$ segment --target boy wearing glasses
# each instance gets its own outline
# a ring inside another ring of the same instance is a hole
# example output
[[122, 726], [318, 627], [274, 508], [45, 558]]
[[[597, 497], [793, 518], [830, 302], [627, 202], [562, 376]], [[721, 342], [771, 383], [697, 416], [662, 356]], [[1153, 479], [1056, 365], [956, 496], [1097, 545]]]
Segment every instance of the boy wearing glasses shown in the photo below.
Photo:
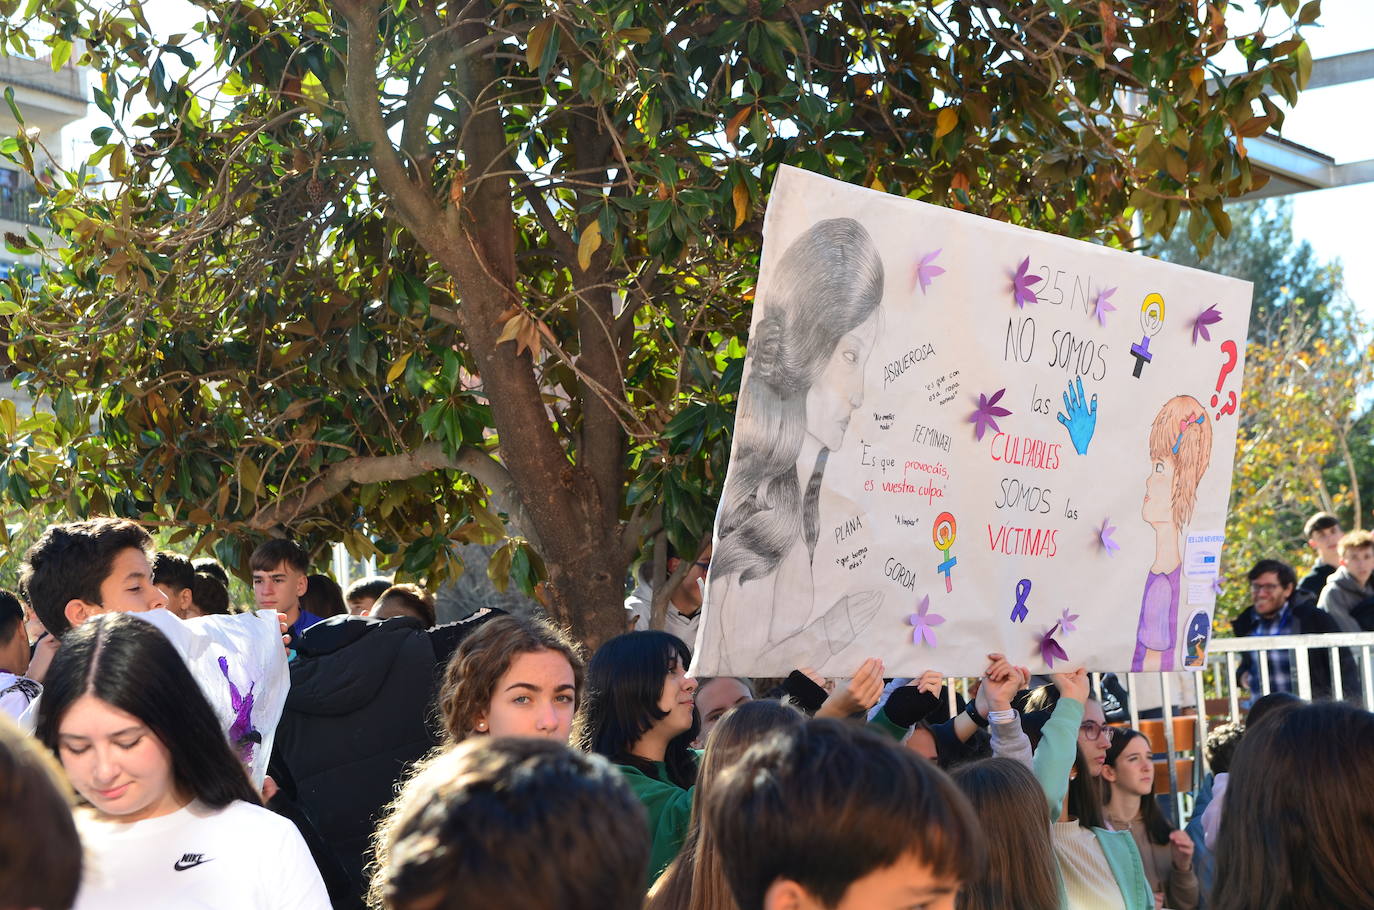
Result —
[[[711, 561], [712, 547], [708, 544], [690, 567], [669, 598], [663, 630], [676, 636], [695, 651], [706, 576]], [[640, 584], [625, 603], [629, 631], [650, 629], [650, 616], [653, 591], [644, 576], [646, 569], [652, 568], [649, 560], [640, 572]], [[669, 576], [678, 570], [682, 561], [670, 544], [667, 565]]]
[[[1278, 560], [1264, 558], [1248, 572], [1253, 603], [1232, 622], [1234, 637], [1260, 637], [1340, 632], [1339, 628], [1332, 616], [1316, 606], [1311, 595], [1297, 589], [1296, 573], [1292, 567]], [[1280, 691], [1299, 695], [1293, 651], [1271, 650], [1267, 653], [1268, 687], [1264, 690], [1257, 652], [1247, 653], [1239, 663], [1237, 680], [1255, 696]], [[1329, 660], [1325, 651], [1314, 648], [1307, 653], [1312, 698], [1328, 698], [1333, 694]], [[1346, 695], [1358, 695], [1358, 677], [1353, 659], [1347, 649], [1340, 649], [1343, 690]]]

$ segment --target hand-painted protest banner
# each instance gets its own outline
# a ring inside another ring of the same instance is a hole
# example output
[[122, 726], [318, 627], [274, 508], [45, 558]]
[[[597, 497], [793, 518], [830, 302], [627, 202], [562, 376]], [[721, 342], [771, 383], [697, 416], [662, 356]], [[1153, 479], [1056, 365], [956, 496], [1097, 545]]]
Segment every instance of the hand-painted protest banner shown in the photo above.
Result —
[[1037, 671], [1080, 664], [1102, 671], [1197, 669], [1205, 663], [1229, 495], [1251, 290], [1248, 283], [864, 189], [785, 167], [775, 183], [765, 223], [765, 244], [728, 475], [720, 504], [694, 673], [778, 676], [802, 665], [844, 676], [869, 655], [883, 658], [888, 674], [978, 674], [993, 650]]

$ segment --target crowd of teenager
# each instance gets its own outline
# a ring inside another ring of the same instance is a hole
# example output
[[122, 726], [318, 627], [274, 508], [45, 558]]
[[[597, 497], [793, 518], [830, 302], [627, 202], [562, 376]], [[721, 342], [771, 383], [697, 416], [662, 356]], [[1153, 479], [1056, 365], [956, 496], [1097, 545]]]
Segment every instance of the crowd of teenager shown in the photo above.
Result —
[[254, 609], [232, 611], [228, 574], [217, 564], [154, 551], [147, 531], [128, 520], [95, 519], [49, 528], [23, 559], [18, 596], [0, 591], [0, 910], [125, 907], [657, 910], [896, 910], [900, 908], [1153, 909], [1374, 908], [1374, 715], [1346, 701], [1305, 701], [1281, 692], [1254, 701], [1244, 722], [1214, 728], [1205, 745], [1209, 772], [1186, 820], [1157, 798], [1155, 751], [1143, 733], [1111, 723], [1081, 667], [1034, 686], [1029, 671], [994, 653], [968, 699], [952, 698], [937, 667], [911, 680], [887, 680], [881, 661], [868, 659], [845, 680], [829, 681], [802, 667], [785, 680], [690, 677], [691, 633], [700, 598], [673, 596], [668, 632], [647, 629], [647, 601], [628, 615], [629, 630], [588, 654], [551, 622], [486, 609], [460, 622], [436, 625], [434, 602], [422, 588], [370, 578], [343, 591], [290, 540], [269, 540], [250, 556]]

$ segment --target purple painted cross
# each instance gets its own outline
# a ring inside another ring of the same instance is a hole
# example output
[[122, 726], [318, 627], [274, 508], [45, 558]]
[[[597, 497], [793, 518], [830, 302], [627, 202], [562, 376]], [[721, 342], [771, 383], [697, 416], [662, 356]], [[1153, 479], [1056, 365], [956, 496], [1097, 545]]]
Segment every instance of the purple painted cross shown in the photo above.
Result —
[[1131, 345], [1130, 352], [1136, 361], [1132, 376], [1136, 378], [1140, 377], [1144, 364], [1152, 361], [1152, 354], [1149, 349], [1150, 337], [1144, 334], [1140, 343]]

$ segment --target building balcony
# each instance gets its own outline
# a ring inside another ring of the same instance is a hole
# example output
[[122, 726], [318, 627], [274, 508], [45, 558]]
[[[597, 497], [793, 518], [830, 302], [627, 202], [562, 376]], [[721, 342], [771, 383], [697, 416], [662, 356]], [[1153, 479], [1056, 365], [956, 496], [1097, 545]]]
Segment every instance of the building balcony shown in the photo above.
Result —
[[52, 97], [84, 106], [87, 102], [87, 84], [85, 71], [69, 62], [54, 72], [49, 58], [31, 59], [20, 56], [0, 56], [0, 84], [30, 89]]
[[38, 192], [30, 187], [12, 189], [0, 188], [0, 220], [38, 227], [48, 228], [46, 220], [35, 207], [43, 198]]
[[[64, 127], [86, 116], [89, 92], [86, 69], [69, 63], [54, 71], [49, 59], [33, 59], [0, 55], [0, 89], [12, 90], [15, 103], [21, 113], [26, 128], [37, 128], [54, 155], [61, 156], [60, 136]], [[7, 105], [0, 104], [0, 134], [14, 134], [18, 126]]]

